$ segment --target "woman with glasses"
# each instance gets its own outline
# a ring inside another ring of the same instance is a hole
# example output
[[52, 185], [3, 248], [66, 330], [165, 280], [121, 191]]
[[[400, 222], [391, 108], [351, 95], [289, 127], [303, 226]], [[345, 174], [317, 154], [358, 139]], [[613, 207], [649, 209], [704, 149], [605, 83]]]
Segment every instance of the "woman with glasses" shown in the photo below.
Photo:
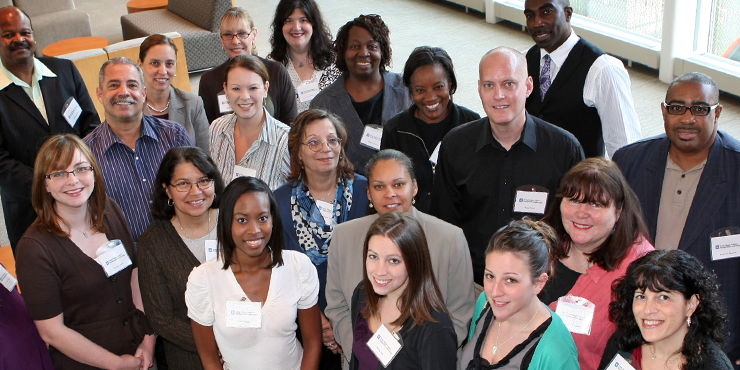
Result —
[[332, 48], [332, 36], [328, 26], [324, 23], [322, 15], [317, 3], [313, 0], [281, 0], [277, 6], [272, 26], [273, 33], [270, 37], [272, 50], [268, 57], [283, 64], [287, 69], [297, 93], [296, 98], [299, 113], [308, 109], [311, 100], [317, 93], [333, 83], [341, 74], [334, 64], [336, 58]]
[[238, 55], [255, 55], [266, 67], [270, 77], [271, 86], [268, 99], [264, 103], [268, 112], [279, 121], [287, 123], [292, 123], [297, 114], [296, 101], [296, 93], [287, 70], [281, 63], [265, 59], [258, 56], [256, 45], [256, 39], [258, 32], [250, 15], [244, 8], [234, 7], [227, 10], [223, 15], [220, 22], [220, 30], [222, 46], [229, 58], [226, 62], [204, 73], [201, 77], [198, 94], [203, 100], [206, 114], [208, 121], [212, 122], [219, 117], [232, 111], [225, 100], [223, 83], [226, 67], [230, 59]]
[[317, 269], [319, 281], [319, 305], [321, 313], [324, 346], [322, 357], [321, 369], [341, 368], [340, 348], [336, 345], [331, 324], [323, 313], [326, 307], [326, 301], [324, 291], [326, 285], [327, 261], [332, 233], [337, 224], [357, 218], [365, 216], [368, 204], [366, 178], [353, 172], [353, 166], [346, 157], [344, 150], [347, 135], [343, 124], [337, 116], [326, 111], [317, 109], [312, 109], [299, 114], [291, 129], [288, 144], [291, 156], [291, 173], [288, 177], [288, 182], [274, 192], [281, 214], [285, 236], [285, 248], [303, 252], [309, 257]]
[[154, 336], [143, 310], [139, 288], [137, 261], [134, 242], [122, 211], [114, 201], [106, 196], [102, 175], [96, 161], [89, 148], [76, 135], [54, 135], [41, 147], [34, 166], [32, 202], [38, 217], [19, 242], [16, 263], [19, 281], [26, 304], [43, 340], [48, 344], [54, 366], [58, 370], [99, 368], [136, 370], [149, 368], [153, 363]]
[[[184, 146], [171, 149], [164, 157], [157, 175], [152, 200], [152, 215], [154, 220], [142, 235], [139, 241], [140, 284], [142, 297], [151, 325], [163, 341], [165, 362], [172, 369], [203, 369], [193, 338], [184, 297], [188, 276], [193, 269], [216, 256], [217, 225], [219, 201], [224, 185], [216, 165], [201, 148]], [[158, 363], [162, 363], [158, 352]]]

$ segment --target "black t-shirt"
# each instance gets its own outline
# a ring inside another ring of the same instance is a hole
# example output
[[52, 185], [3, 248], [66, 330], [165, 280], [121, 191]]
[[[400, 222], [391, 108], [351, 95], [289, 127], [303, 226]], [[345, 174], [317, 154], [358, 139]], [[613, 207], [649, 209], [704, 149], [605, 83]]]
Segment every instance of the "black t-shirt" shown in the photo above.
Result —
[[451, 115], [448, 114], [448, 116], [438, 123], [428, 123], [414, 116], [414, 123], [419, 133], [420, 137], [424, 143], [429, 156], [433, 153], [436, 147], [441, 141], [444, 136], [453, 128], [452, 125]]
[[555, 270], [552, 278], [547, 283], [543, 290], [538, 295], [540, 300], [547, 305], [566, 295], [573, 287], [581, 276], [581, 273], [572, 270], [566, 266], [559, 260], [554, 263]]
[[383, 88], [379, 93], [372, 97], [362, 102], [356, 102], [350, 94], [350, 99], [360, 119], [365, 126], [372, 124], [380, 126], [382, 122]]

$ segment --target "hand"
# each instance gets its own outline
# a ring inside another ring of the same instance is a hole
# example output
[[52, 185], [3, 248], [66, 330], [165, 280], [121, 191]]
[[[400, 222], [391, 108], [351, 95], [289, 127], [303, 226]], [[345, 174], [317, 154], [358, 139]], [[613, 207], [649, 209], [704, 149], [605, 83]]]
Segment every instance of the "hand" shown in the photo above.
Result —
[[117, 370], [140, 370], [143, 362], [141, 358], [135, 357], [127, 354], [119, 356], [119, 363], [115, 366], [110, 369]]
[[152, 335], [146, 335], [143, 340], [137, 348], [134, 357], [138, 358], [142, 360], [140, 368], [142, 370], [146, 370], [153, 366], [154, 362], [154, 349], [156, 341], [156, 336]]
[[740, 359], [736, 360], [735, 364], [738, 365], [740, 365]]
[[321, 318], [322, 330], [322, 340], [325, 346], [329, 349], [335, 354], [339, 353], [343, 353], [341, 347], [336, 343], [333, 332], [333, 328], [330, 321], [328, 319], [323, 313], [320, 313]]

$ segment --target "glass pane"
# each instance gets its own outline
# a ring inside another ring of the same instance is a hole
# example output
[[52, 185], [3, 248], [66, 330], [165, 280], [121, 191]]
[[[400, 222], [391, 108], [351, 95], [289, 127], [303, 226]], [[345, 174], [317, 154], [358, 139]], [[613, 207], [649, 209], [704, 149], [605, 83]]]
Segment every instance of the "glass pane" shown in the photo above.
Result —
[[[664, 0], [571, 0], [570, 2], [576, 14], [629, 30], [642, 35], [652, 37], [660, 40], [662, 36], [662, 23]], [[740, 0], [734, 0], [735, 3]]]
[[715, 55], [721, 56], [740, 61], [740, 0], [714, 0], [710, 30], [708, 52]]

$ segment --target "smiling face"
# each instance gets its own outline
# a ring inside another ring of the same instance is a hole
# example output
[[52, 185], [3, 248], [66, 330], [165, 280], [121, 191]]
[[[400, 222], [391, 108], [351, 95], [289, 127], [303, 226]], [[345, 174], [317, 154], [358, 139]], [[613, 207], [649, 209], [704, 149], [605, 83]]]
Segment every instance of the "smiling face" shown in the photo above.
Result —
[[253, 45], [256, 40], [257, 34], [257, 28], [251, 28], [245, 20], [237, 19], [222, 23], [220, 29], [220, 35], [227, 34], [236, 35], [240, 33], [249, 33], [249, 36], [243, 40], [236, 36], [234, 36], [229, 40], [221, 39], [222, 45], [228, 56], [232, 58], [237, 55], [244, 54], [251, 54]]
[[142, 69], [147, 89], [162, 91], [168, 90], [175, 75], [176, 71], [176, 54], [173, 48], [169, 45], [160, 45], [153, 46], [147, 51], [145, 59], [138, 62]]
[[232, 236], [236, 247], [234, 255], [237, 260], [241, 258], [257, 258], [263, 255], [263, 253], [269, 253], [267, 246], [270, 240], [273, 225], [268, 194], [257, 192], [249, 192], [240, 196], [234, 206], [234, 211], [232, 225]]
[[672, 343], [682, 343], [685, 336], [688, 331], [687, 317], [691, 317], [699, 303], [698, 297], [694, 294], [688, 301], [679, 291], [654, 292], [648, 289], [644, 292], [638, 289], [635, 293], [632, 308], [636, 321], [644, 339], [650, 343], [665, 341]]
[[606, 206], [596, 203], [586, 203], [577, 199], [569, 198], [563, 198], [560, 207], [563, 225], [573, 244], [573, 246], [584, 252], [589, 253], [597, 249], [610, 236], [615, 225], [621, 214], [621, 210], [617, 209], [612, 201]]
[[347, 48], [344, 56], [347, 68], [351, 76], [358, 77], [367, 77], [378, 74], [382, 55], [379, 42], [375, 40], [367, 30], [361, 27], [354, 26], [349, 30], [348, 43]]
[[535, 42], [540, 48], [545, 49], [549, 54], [562, 45], [570, 35], [571, 30], [569, 21], [574, 10], [570, 6], [564, 7], [561, 0], [526, 0], [524, 12], [528, 31]]
[[[336, 171], [340, 157], [341, 145], [334, 149], [330, 148], [327, 144], [330, 140], [336, 140], [338, 137], [334, 124], [328, 119], [323, 119], [314, 121], [306, 125], [304, 131], [304, 136], [301, 147], [299, 151], [299, 158], [303, 163], [306, 174], [309, 178], [315, 176], [323, 174], [332, 173]], [[318, 142], [321, 147], [320, 151], [315, 152], [309, 148], [308, 143]]]
[[370, 281], [376, 294], [380, 296], [385, 296], [395, 302], [404, 292], [408, 284], [408, 275], [403, 257], [399, 248], [392, 240], [382, 235], [373, 235], [368, 242], [368, 252], [366, 258], [366, 270]]
[[206, 175], [199, 170], [196, 166], [189, 162], [184, 162], [176, 166], [169, 184], [163, 184], [169, 198], [173, 200], [175, 212], [179, 218], [185, 215], [192, 217], [199, 217], [209, 210], [214, 200], [215, 186], [211, 185], [208, 189], [201, 189], [197, 186], [193, 184], [188, 192], [181, 192], [171, 185], [176, 185], [180, 183], [187, 183], [194, 184], [203, 179], [209, 179]]
[[406, 168], [394, 159], [387, 159], [376, 163], [368, 177], [368, 197], [377, 211], [378, 214], [382, 215], [390, 211], [411, 212], [413, 198], [416, 194], [418, 189], [416, 181], [412, 179]]
[[5, 65], [11, 65], [31, 62], [35, 52], [36, 46], [29, 20], [17, 9], [12, 7], [9, 7], [0, 12], [0, 28], [2, 32], [2, 42], [0, 45], [0, 58]]
[[418, 118], [427, 123], [436, 123], [441, 121], [449, 114], [450, 94], [450, 81], [443, 67], [439, 64], [422, 66], [414, 71], [411, 77], [411, 87], [414, 101], [418, 109]]
[[[88, 171], [84, 173], [63, 175], [61, 179], [45, 179], [46, 189], [55, 200], [54, 206], [57, 211], [66, 208], [77, 208], [87, 206], [87, 202], [91, 195], [94, 189], [95, 180], [93, 171]], [[71, 163], [65, 168], [55, 169], [49, 172], [51, 173], [62, 170], [67, 171], [72, 171], [78, 168], [91, 166], [89, 160], [76, 148]]]
[[535, 301], [539, 302], [537, 295], [543, 288], [547, 280], [547, 274], [544, 273], [533, 283], [531, 272], [526, 262], [519, 256], [511, 252], [494, 251], [487, 255], [484, 276], [484, 290], [497, 320], [505, 321], [518, 314], [525, 309]]
[[140, 122], [144, 103], [146, 96], [146, 88], [142, 83], [140, 76], [135, 66], [127, 64], [111, 64], [106, 67], [103, 80], [101, 86], [96, 89], [98, 100], [104, 105], [106, 120], [111, 123]]
[[306, 51], [309, 46], [311, 37], [313, 32], [313, 28], [306, 15], [301, 9], [295, 9], [289, 17], [284, 22], [282, 29], [283, 34], [290, 48], [295, 51], [301, 52]]
[[[688, 154], [705, 153], [706, 158], [716, 136], [718, 128], [718, 120], [723, 106], [718, 106], [706, 116], [695, 116], [688, 110], [682, 115], [669, 115], [665, 105], [661, 105], [664, 122], [665, 132], [671, 142], [671, 149]], [[667, 95], [665, 104], [691, 106], [695, 105], [710, 106], [718, 103], [717, 99], [712, 97], [712, 88], [707, 85], [691, 81], [675, 83]]]
[[525, 107], [527, 97], [531, 94], [533, 87], [532, 78], [527, 75], [526, 64], [507, 52], [493, 53], [483, 58], [480, 64], [479, 71], [478, 91], [485, 111], [492, 125], [508, 126], [513, 125], [523, 125], [526, 120]]
[[261, 120], [263, 116], [263, 102], [267, 97], [268, 82], [263, 81], [262, 77], [253, 71], [246, 68], [236, 67], [228, 71], [227, 82], [223, 84], [228, 101], [234, 113], [239, 119], [244, 120], [257, 119]]

